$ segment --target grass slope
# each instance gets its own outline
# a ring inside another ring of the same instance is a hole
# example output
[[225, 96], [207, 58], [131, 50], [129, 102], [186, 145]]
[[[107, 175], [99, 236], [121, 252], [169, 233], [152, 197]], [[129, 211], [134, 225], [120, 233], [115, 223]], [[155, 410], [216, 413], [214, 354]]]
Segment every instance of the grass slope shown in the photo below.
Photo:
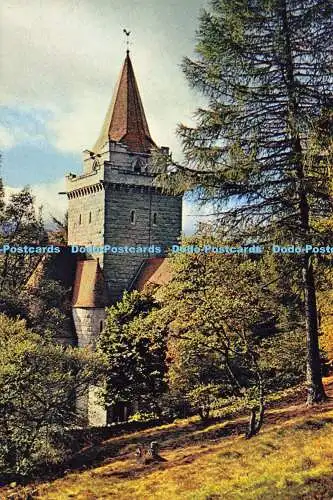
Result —
[[[88, 470], [69, 473], [65, 477], [38, 487], [38, 498], [59, 500], [72, 498], [86, 500], [101, 499], [180, 500], [292, 499], [333, 499], [333, 399], [322, 405], [308, 409], [303, 402], [284, 403], [267, 412], [265, 423], [259, 436], [247, 441], [242, 435], [247, 421], [241, 417], [226, 421], [215, 421], [209, 424], [203, 424], [194, 419], [184, 420], [167, 425], [107, 440], [99, 446], [84, 450], [80, 454], [81, 463], [96, 464]], [[137, 443], [149, 443], [153, 438], [161, 443], [161, 454], [167, 462], [150, 465], [137, 464], [133, 452]], [[333, 397], [333, 376], [325, 381], [328, 393]], [[22, 495], [10, 498], [28, 498]]]

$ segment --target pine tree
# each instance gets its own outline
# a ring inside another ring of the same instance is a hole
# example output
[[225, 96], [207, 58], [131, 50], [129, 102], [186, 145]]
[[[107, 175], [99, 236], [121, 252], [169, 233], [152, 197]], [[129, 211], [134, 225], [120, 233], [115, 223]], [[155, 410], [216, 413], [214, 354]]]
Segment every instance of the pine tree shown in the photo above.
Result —
[[[206, 109], [197, 109], [195, 127], [180, 125], [178, 130], [183, 146], [185, 161], [172, 176], [170, 168], [159, 176], [159, 181], [173, 191], [192, 190], [199, 201], [213, 203], [219, 224], [226, 233], [237, 230], [240, 240], [251, 238], [261, 242], [271, 242], [279, 236], [281, 241], [303, 245], [316, 241], [314, 220], [330, 215], [333, 203], [328, 194], [329, 170], [320, 162], [308, 161], [312, 138], [318, 124], [325, 122], [331, 127], [333, 116], [328, 114], [332, 104], [332, 47], [333, 29], [332, 18], [333, 6], [331, 0], [212, 0], [210, 11], [203, 11], [197, 36], [196, 59], [185, 58], [182, 67], [191, 86], [202, 93], [209, 100]], [[302, 273], [305, 302], [306, 335], [308, 352], [307, 367], [308, 403], [318, 402], [326, 398], [322, 383], [318, 339], [317, 310], [312, 255], [304, 254], [295, 259]], [[156, 156], [156, 165], [166, 167], [160, 156]]]

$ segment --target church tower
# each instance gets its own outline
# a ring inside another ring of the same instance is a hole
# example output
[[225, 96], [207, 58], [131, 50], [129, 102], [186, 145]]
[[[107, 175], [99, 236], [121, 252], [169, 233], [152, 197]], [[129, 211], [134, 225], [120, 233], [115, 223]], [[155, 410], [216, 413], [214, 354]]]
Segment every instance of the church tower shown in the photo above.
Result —
[[[105, 320], [105, 307], [120, 299], [124, 290], [131, 290], [144, 265], [149, 257], [161, 257], [170, 246], [177, 243], [181, 235], [182, 219], [182, 198], [165, 194], [153, 184], [154, 178], [150, 163], [151, 153], [157, 146], [151, 137], [128, 50], [126, 58], [99, 136], [93, 148], [84, 152], [83, 173], [79, 175], [67, 174], [68, 218], [68, 244], [91, 248], [77, 261], [72, 303], [72, 310], [78, 346], [94, 346]], [[88, 392], [77, 397], [77, 410], [83, 420], [91, 425], [105, 425], [107, 421], [106, 411], [98, 402], [98, 387], [91, 386]], [[108, 245], [111, 249], [104, 253], [98, 252], [96, 247], [102, 248]], [[152, 253], [154, 246], [161, 249], [162, 253]], [[159, 148], [162, 153], [168, 154], [168, 148]], [[113, 251], [121, 247], [123, 252]]]
[[[151, 151], [157, 147], [150, 133], [128, 50], [121, 72], [99, 136], [93, 148], [84, 152], [84, 170], [82, 175], [68, 174], [67, 179], [67, 194], [69, 202], [68, 245], [101, 246], [110, 245], [111, 250], [103, 254], [87, 254], [88, 259], [99, 259], [99, 265], [102, 271], [111, 302], [120, 298], [123, 291], [131, 287], [146, 259], [150, 257], [163, 256], [151, 253], [154, 246], [165, 249], [178, 242], [181, 234], [182, 214], [182, 197], [167, 195], [153, 185], [154, 175], [151, 170], [150, 163]], [[124, 253], [116, 252], [114, 247], [125, 247]], [[136, 251], [138, 247], [145, 249], [141, 254]], [[168, 148], [159, 148], [163, 152], [168, 153]]]

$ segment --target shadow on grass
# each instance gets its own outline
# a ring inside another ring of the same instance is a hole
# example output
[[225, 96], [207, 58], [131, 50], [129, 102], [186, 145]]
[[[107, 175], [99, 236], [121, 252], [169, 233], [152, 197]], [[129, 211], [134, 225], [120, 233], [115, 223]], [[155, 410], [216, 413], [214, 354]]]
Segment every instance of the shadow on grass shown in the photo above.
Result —
[[[227, 437], [238, 435], [244, 435], [247, 429], [248, 415], [241, 413], [227, 419], [213, 418], [205, 422], [200, 421], [190, 422], [184, 425], [183, 420], [161, 429], [147, 429], [141, 432], [128, 433], [124, 436], [119, 436], [84, 449], [75, 454], [66, 464], [66, 468], [74, 470], [94, 467], [115, 461], [127, 460], [132, 456], [137, 445], [141, 444], [147, 446], [151, 440], [159, 441], [162, 456], [164, 450], [170, 450], [181, 449], [187, 446], [200, 444], [206, 447]], [[333, 423], [333, 418], [321, 418], [320, 414], [333, 408], [333, 398], [329, 398], [325, 403], [309, 407], [295, 398], [288, 397], [285, 401], [280, 401], [279, 408], [275, 405], [266, 411], [263, 429], [269, 425], [282, 424], [294, 418], [304, 417], [305, 421], [297, 425], [295, 429], [316, 431], [328, 423]], [[333, 381], [327, 386], [330, 394], [333, 389]], [[235, 419], [230, 422], [230, 418]]]
[[[128, 432], [124, 435], [112, 436], [105, 439], [102, 434], [100, 442], [85, 446], [60, 466], [56, 466], [40, 475], [34, 485], [46, 481], [52, 481], [63, 476], [68, 472], [78, 472], [114, 462], [129, 461], [122, 471], [106, 471], [105, 476], [123, 479], [132, 479], [149, 474], [154, 470], [189, 464], [201, 456], [212, 452], [212, 447], [225, 438], [238, 435], [244, 435], [247, 428], [247, 415], [234, 414], [233, 418], [228, 415], [228, 420], [223, 421], [222, 417], [210, 419], [206, 422], [198, 421], [192, 421], [185, 423], [181, 421], [158, 428], [148, 428], [137, 431]], [[333, 418], [321, 418], [320, 413], [333, 409], [333, 398], [329, 398], [326, 403], [312, 407], [308, 407], [301, 402], [298, 394], [298, 399], [289, 397], [267, 410], [264, 422], [263, 431], [269, 426], [282, 424], [294, 418], [304, 417], [304, 421], [300, 423], [291, 422], [289, 426], [293, 426], [297, 430], [308, 430], [312, 432], [320, 429], [325, 425], [333, 422]], [[135, 462], [134, 452], [138, 444], [146, 446], [153, 440], [160, 443], [162, 457], [164, 450], [172, 450], [181, 449], [194, 445], [199, 446], [199, 450], [164, 463], [155, 463], [147, 465], [140, 464]], [[333, 381], [328, 387], [330, 394], [333, 389]], [[289, 427], [278, 431], [284, 434]], [[89, 472], [94, 477], [94, 471]], [[12, 498], [27, 498], [18, 496]]]

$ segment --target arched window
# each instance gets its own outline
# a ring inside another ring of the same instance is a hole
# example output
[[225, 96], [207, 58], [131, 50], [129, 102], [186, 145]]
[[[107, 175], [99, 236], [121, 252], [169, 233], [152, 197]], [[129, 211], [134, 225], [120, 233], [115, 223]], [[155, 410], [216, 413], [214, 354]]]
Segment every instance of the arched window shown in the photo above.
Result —
[[136, 220], [136, 217], [135, 210], [132, 210], [131, 213], [130, 218], [131, 224], [135, 224]]
[[80, 226], [82, 222], [82, 217], [80, 213], [79, 215], [79, 222]]
[[92, 219], [92, 215], [90, 211], [89, 213], [89, 223], [91, 223]]
[[157, 225], [157, 213], [155, 213], [157, 212], [153, 213], [153, 225]]

